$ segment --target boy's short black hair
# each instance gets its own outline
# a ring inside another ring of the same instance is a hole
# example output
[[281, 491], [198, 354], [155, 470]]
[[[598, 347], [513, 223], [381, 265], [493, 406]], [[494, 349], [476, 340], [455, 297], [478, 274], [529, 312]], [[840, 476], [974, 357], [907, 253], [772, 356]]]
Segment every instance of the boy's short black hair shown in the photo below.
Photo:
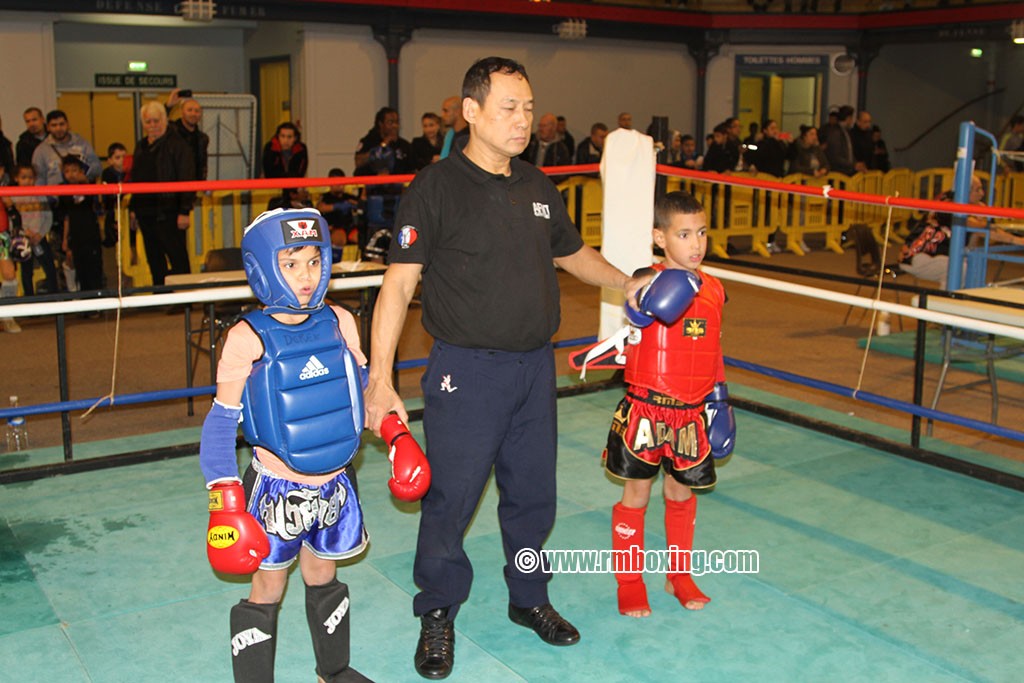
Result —
[[113, 155], [117, 151], [123, 151], [127, 152], [127, 149], [125, 145], [119, 142], [113, 142], [108, 146], [107, 153], [108, 157]]
[[33, 176], [37, 175], [34, 167], [30, 164], [17, 164], [15, 167], [14, 176], [19, 175], [22, 170], [27, 170], [31, 172]]
[[692, 215], [704, 212], [704, 208], [700, 201], [688, 192], [676, 191], [667, 194], [657, 200], [655, 204], [654, 219], [656, 229], [665, 230], [670, 226], [673, 218], [676, 214]]
[[490, 90], [492, 73], [502, 73], [508, 75], [519, 74], [529, 83], [529, 78], [523, 65], [511, 59], [493, 56], [478, 60], [469, 69], [465, 75], [462, 87], [462, 98], [471, 98], [481, 105], [483, 105]]
[[333, 167], [328, 172], [328, 177], [345, 177], [345, 173], [342, 169], [338, 167]]
[[85, 172], [87, 172], [89, 168], [89, 164], [80, 156], [75, 154], [69, 154], [62, 157], [61, 161], [62, 167], [77, 165]]

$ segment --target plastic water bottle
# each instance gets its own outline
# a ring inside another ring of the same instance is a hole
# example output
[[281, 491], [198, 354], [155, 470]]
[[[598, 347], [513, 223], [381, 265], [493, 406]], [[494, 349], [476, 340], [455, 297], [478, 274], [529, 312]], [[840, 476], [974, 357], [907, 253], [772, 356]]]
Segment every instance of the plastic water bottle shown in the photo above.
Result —
[[876, 325], [876, 334], [879, 336], [888, 336], [891, 332], [890, 313], [883, 311], [879, 313]]
[[[11, 453], [21, 451], [28, 449], [28, 435], [24, 416], [10, 416], [7, 421], [6, 440], [7, 451]], [[15, 408], [19, 407], [18, 396], [10, 396], [10, 407]]]

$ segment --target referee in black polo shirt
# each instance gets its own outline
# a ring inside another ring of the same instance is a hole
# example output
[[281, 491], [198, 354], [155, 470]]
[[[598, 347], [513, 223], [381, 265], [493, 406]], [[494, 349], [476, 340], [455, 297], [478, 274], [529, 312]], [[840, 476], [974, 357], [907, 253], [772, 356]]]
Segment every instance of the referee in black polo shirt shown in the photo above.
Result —
[[534, 99], [524, 66], [509, 59], [492, 57], [477, 61], [464, 76], [462, 107], [471, 132], [464, 149], [454, 149], [449, 157], [420, 171], [402, 198], [396, 219], [389, 264], [375, 310], [369, 384], [366, 396], [369, 424], [378, 432], [383, 415], [392, 410], [408, 417], [391, 381], [391, 369], [410, 300], [422, 276], [423, 326], [436, 339], [422, 380], [426, 453], [432, 469], [432, 486], [423, 500], [413, 578], [420, 589], [412, 605], [422, 624], [414, 665], [422, 677], [446, 678], [454, 663], [454, 618], [469, 594], [473, 570], [462, 541], [493, 466], [500, 497], [498, 512], [505, 551], [510, 620], [534, 630], [547, 644], [568, 646], [579, 641], [579, 632], [550, 605], [546, 588], [551, 575], [542, 571], [522, 572], [514, 561], [517, 551], [539, 551], [554, 524], [556, 508], [555, 472], [557, 435], [555, 370], [551, 339], [561, 320], [556, 264], [589, 284], [623, 289], [631, 299], [647, 279], [631, 279], [582, 242], [553, 183], [535, 167], [518, 159], [530, 138]]

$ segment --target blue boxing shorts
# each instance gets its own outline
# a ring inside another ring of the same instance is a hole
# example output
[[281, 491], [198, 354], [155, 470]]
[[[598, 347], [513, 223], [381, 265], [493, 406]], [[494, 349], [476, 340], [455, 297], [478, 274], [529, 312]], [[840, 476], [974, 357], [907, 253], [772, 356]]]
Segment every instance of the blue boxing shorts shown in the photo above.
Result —
[[286, 569], [295, 561], [303, 545], [319, 558], [329, 560], [342, 560], [357, 555], [365, 549], [368, 539], [354, 482], [344, 470], [320, 486], [307, 485], [280, 478], [266, 469], [255, 457], [242, 479], [248, 502], [247, 509], [266, 531], [270, 544], [270, 552], [259, 568], [266, 570]]

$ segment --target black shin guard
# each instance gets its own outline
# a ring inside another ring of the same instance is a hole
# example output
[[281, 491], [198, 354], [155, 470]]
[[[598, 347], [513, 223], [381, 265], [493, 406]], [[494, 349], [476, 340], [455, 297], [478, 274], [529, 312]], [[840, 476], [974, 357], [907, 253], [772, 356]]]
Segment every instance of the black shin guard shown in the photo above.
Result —
[[306, 612], [317, 664], [316, 673], [327, 683], [335, 683], [368, 680], [349, 667], [350, 655], [349, 595], [348, 586], [334, 579], [330, 583], [318, 586], [306, 585]]
[[230, 619], [233, 672], [235, 683], [274, 683], [274, 665], [276, 650], [277, 622], [279, 603], [267, 604], [252, 603], [246, 600], [242, 600], [231, 609]]

